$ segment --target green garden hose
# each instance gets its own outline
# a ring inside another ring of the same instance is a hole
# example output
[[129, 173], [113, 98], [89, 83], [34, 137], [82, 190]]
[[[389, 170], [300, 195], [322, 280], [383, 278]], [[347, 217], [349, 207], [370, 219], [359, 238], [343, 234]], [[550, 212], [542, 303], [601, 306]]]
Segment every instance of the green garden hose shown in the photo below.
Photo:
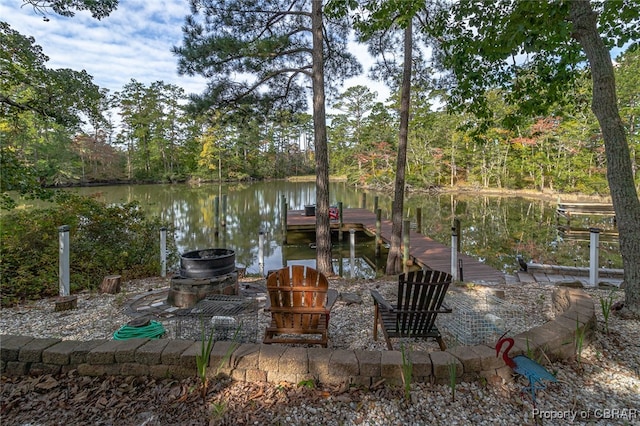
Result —
[[124, 325], [114, 332], [113, 337], [114, 340], [124, 340], [134, 338], [147, 338], [156, 339], [161, 337], [166, 332], [161, 322], [151, 320], [148, 324], [143, 326]]

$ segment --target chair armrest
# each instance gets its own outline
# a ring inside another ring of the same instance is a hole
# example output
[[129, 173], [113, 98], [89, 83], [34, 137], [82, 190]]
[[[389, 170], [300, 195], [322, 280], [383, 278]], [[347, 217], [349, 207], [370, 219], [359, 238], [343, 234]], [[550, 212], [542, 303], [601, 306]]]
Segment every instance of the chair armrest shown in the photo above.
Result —
[[390, 311], [394, 311], [395, 310], [393, 306], [387, 301], [386, 301], [380, 293], [376, 290], [370, 290], [371, 295], [373, 298], [375, 303], [379, 305], [385, 309]]
[[327, 299], [325, 307], [325, 309], [330, 312], [337, 299], [339, 295], [338, 291], [334, 289], [329, 289], [327, 292]]

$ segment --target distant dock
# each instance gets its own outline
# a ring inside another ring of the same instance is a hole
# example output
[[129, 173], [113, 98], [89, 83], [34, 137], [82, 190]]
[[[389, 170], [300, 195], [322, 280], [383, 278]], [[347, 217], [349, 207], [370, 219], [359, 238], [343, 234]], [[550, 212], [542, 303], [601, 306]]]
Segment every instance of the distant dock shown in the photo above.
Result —
[[[414, 264], [431, 269], [450, 272], [451, 266], [451, 247], [435, 241], [429, 237], [419, 233], [412, 229], [409, 234], [410, 242], [409, 255]], [[462, 262], [462, 277], [465, 282], [505, 283], [505, 274], [465, 254], [457, 253], [458, 260]], [[338, 220], [331, 220], [331, 230], [347, 232], [351, 229], [365, 231], [368, 235], [375, 236], [376, 230], [376, 217], [374, 213], [368, 210], [359, 208], [343, 209], [342, 224], [341, 228]], [[290, 210], [287, 214], [287, 231], [314, 231], [316, 218], [311, 215], [306, 215], [304, 210]], [[386, 243], [390, 242], [392, 227], [392, 221], [381, 219], [381, 238]]]

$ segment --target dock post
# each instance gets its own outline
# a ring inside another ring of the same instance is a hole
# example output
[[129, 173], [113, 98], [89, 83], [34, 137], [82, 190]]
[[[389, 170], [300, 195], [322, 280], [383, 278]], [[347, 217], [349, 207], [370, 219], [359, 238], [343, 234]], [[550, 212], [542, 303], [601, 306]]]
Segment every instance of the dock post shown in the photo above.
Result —
[[366, 208], [366, 193], [363, 192], [362, 195], [361, 208], [364, 209]]
[[375, 256], [380, 258], [382, 241], [381, 234], [381, 209], [377, 209], [376, 211], [376, 215], [375, 246]]
[[417, 208], [416, 209], [416, 217], [417, 229], [417, 233], [421, 234], [422, 222], [422, 209], [423, 208], [419, 207]]
[[167, 265], [167, 252], [166, 247], [167, 227], [160, 227], [160, 253], [161, 273], [161, 277], [166, 277]]
[[343, 224], [343, 204], [342, 202], [338, 202], [338, 213], [339, 217], [338, 234], [338, 239], [341, 243], [343, 240], [343, 230], [342, 232]]
[[222, 227], [226, 227], [226, 221], [227, 201], [227, 194], [223, 194], [222, 197], [222, 208], [221, 221], [221, 225]]
[[258, 254], [259, 268], [259, 272], [262, 277], [264, 274], [264, 239], [265, 241], [264, 235], [264, 231], [260, 229], [259, 234], [259, 249]]
[[452, 227], [451, 254], [451, 273], [453, 282], [458, 280], [458, 269], [457, 255], [458, 237], [457, 232], [455, 227]]
[[379, 196], [375, 196], [374, 199], [374, 212], [376, 212], [378, 210], [379, 206]]
[[461, 222], [459, 218], [455, 218], [454, 221], [455, 230], [457, 237], [457, 252], [462, 252], [461, 247]]
[[350, 235], [350, 262], [351, 278], [355, 278], [355, 229], [351, 228], [349, 231]]
[[594, 287], [598, 285], [599, 277], [598, 279], [599, 265], [599, 236], [600, 228], [590, 228], [590, 266], [589, 281], [589, 285]]
[[403, 223], [402, 233], [403, 247], [403, 264], [405, 271], [409, 265], [409, 260], [410, 238], [410, 221], [406, 219]]
[[219, 234], [219, 228], [220, 216], [219, 205], [220, 203], [219, 196], [215, 196], [214, 199], [214, 236], [217, 238]]
[[63, 225], [58, 228], [59, 232], [59, 290], [60, 296], [70, 296], [70, 276], [69, 271], [70, 265], [69, 256], [70, 252], [69, 243], [69, 235], [70, 227], [67, 225]]
[[281, 215], [282, 237], [282, 241], [285, 245], [287, 242], [287, 203], [286, 198], [283, 194], [281, 197]]

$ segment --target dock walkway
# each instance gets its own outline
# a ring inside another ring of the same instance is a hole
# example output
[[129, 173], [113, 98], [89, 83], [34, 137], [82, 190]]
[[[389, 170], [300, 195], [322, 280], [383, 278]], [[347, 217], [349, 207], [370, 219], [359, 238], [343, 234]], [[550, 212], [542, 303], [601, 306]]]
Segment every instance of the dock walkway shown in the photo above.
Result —
[[[451, 268], [451, 247], [440, 243], [412, 229], [410, 233], [410, 247], [409, 254], [414, 263], [427, 268], [449, 272]], [[462, 261], [462, 277], [465, 282], [488, 283], [505, 283], [505, 274], [465, 254], [459, 253], [457, 258]], [[343, 221], [342, 232], [350, 229], [363, 230], [371, 235], [375, 235], [376, 229], [376, 217], [374, 213], [365, 209], [354, 208], [343, 210]], [[315, 216], [305, 216], [304, 211], [294, 210], [287, 212], [287, 231], [302, 230], [309, 230], [315, 227]], [[392, 224], [391, 220], [381, 219], [381, 238], [389, 244], [392, 231]], [[338, 221], [331, 220], [331, 228], [336, 230], [339, 226]]]

